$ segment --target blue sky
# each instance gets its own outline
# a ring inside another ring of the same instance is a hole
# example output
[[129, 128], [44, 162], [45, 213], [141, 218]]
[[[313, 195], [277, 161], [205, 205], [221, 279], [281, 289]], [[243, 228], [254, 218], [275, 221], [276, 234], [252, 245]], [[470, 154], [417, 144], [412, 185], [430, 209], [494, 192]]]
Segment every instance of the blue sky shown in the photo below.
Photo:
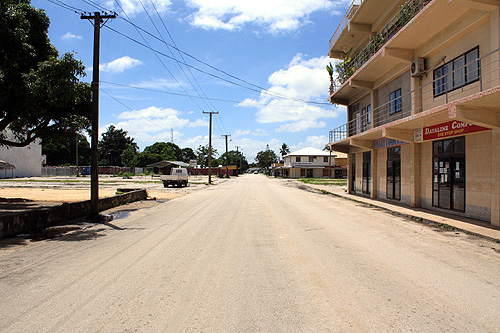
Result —
[[[289, 145], [293, 151], [308, 146], [323, 148], [328, 141], [328, 132], [346, 121], [345, 108], [327, 104], [307, 104], [302, 101], [327, 103], [329, 80], [325, 67], [331, 59], [327, 58], [328, 42], [343, 16], [350, 1], [344, 0], [259, 0], [245, 1], [223, 0], [92, 0], [32, 0], [32, 5], [45, 10], [51, 21], [49, 37], [60, 53], [75, 52], [77, 58], [82, 60], [87, 68], [87, 76], [83, 79], [90, 83], [92, 76], [93, 29], [89, 21], [80, 19], [80, 15], [53, 3], [63, 3], [87, 12], [97, 11], [95, 4], [117, 12], [120, 18], [110, 20], [101, 31], [100, 78], [101, 83], [100, 104], [100, 132], [110, 125], [126, 130], [142, 149], [158, 141], [171, 141], [172, 130], [175, 143], [182, 148], [189, 147], [194, 148], [208, 143], [208, 116], [202, 111], [218, 111], [219, 115], [214, 115], [213, 144], [220, 154], [226, 150], [222, 134], [231, 134], [230, 150], [239, 145], [250, 162], [267, 144], [278, 154], [282, 143]], [[157, 53], [107, 28], [111, 28], [161, 53]], [[137, 30], [127, 20], [154, 35], [157, 39]], [[185, 52], [182, 56], [174, 49], [168, 47], [162, 40]], [[205, 65], [212, 66], [246, 82], [240, 81]], [[188, 67], [164, 56], [167, 55], [193, 67]]]

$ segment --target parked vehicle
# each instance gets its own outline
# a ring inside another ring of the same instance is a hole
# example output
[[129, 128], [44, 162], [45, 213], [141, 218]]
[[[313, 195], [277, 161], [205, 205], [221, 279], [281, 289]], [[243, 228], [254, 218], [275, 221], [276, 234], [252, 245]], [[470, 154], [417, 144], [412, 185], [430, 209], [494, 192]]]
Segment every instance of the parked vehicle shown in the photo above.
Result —
[[188, 172], [186, 168], [179, 167], [177, 168], [172, 168], [171, 170], [171, 174], [169, 175], [162, 175], [161, 174], [160, 179], [163, 183], [163, 187], [168, 187], [170, 185], [175, 186], [173, 185], [180, 187], [187, 186], [188, 182]]

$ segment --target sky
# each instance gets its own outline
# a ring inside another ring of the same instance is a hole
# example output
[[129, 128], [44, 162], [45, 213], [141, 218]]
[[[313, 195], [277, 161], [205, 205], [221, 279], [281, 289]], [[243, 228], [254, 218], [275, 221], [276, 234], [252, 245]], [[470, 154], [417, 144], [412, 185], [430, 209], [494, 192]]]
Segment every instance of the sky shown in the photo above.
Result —
[[327, 57], [329, 41], [348, 7], [350, 0], [239, 0], [32, 0], [32, 5], [45, 10], [50, 20], [49, 38], [60, 54], [71, 52], [85, 64], [87, 76], [81, 80], [91, 83], [93, 67], [93, 26], [89, 21], [80, 19], [81, 12], [116, 11], [118, 18], [107, 21], [101, 30], [100, 57], [100, 107], [99, 128], [101, 134], [111, 125], [126, 130], [142, 150], [156, 142], [173, 142], [182, 148], [189, 147], [196, 151], [199, 146], [208, 144], [209, 112], [217, 112], [213, 117], [212, 141], [220, 156], [225, 150], [225, 140], [221, 135], [229, 135], [229, 150], [235, 150], [237, 145], [251, 163], [259, 151], [265, 150], [267, 145], [279, 155], [279, 149], [284, 142], [292, 151], [310, 146], [322, 149], [328, 142], [328, 132], [346, 122], [346, 108], [328, 103], [329, 77], [325, 67], [332, 60]]

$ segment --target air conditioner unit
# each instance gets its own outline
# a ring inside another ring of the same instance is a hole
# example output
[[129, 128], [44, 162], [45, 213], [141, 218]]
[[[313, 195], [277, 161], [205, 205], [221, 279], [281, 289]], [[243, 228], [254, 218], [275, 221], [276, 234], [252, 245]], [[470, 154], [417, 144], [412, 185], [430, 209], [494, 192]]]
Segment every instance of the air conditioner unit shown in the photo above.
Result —
[[411, 75], [415, 77], [416, 76], [422, 76], [424, 73], [425, 75], [425, 65], [424, 58], [421, 58], [421, 57], [414, 60], [411, 65]]

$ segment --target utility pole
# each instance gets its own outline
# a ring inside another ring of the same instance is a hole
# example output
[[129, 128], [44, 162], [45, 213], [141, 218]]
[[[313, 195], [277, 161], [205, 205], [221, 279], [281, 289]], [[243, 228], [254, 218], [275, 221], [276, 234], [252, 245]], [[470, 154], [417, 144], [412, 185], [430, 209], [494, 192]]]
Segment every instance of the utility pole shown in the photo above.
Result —
[[222, 135], [220, 136], [225, 137], [226, 149], [226, 175], [228, 175], [228, 137], [232, 135]]
[[79, 174], [79, 167], [78, 154], [79, 156], [78, 150], [79, 138], [77, 133], [76, 135], [76, 175], [78, 178]]
[[91, 141], [91, 214], [95, 217], [99, 214], [98, 171], [98, 139], [99, 117], [99, 59], [100, 37], [100, 29], [109, 19], [116, 18], [116, 13], [108, 14], [106, 13], [96, 12], [93, 14], [88, 15], [82, 14], [80, 19], [94, 20], [93, 24], [94, 28], [94, 43], [93, 66], [93, 78], [91, 87], [92, 91]]
[[209, 123], [209, 143], [208, 162], [208, 169], [209, 167], [208, 174], [208, 181], [210, 185], [211, 183], [211, 175], [212, 149], [212, 118], [213, 114], [218, 114], [218, 112], [211, 111], [207, 112], [204, 111], [203, 113], [205, 114], [209, 114], [210, 118]]
[[[240, 156], [240, 166], [241, 172], [239, 169], [238, 173], [241, 174], [242, 174], [242, 168], [243, 170], [242, 165], [242, 156]], [[235, 147], [237, 150], [237, 155], [239, 155], [239, 150], [240, 146], [235, 146]]]

